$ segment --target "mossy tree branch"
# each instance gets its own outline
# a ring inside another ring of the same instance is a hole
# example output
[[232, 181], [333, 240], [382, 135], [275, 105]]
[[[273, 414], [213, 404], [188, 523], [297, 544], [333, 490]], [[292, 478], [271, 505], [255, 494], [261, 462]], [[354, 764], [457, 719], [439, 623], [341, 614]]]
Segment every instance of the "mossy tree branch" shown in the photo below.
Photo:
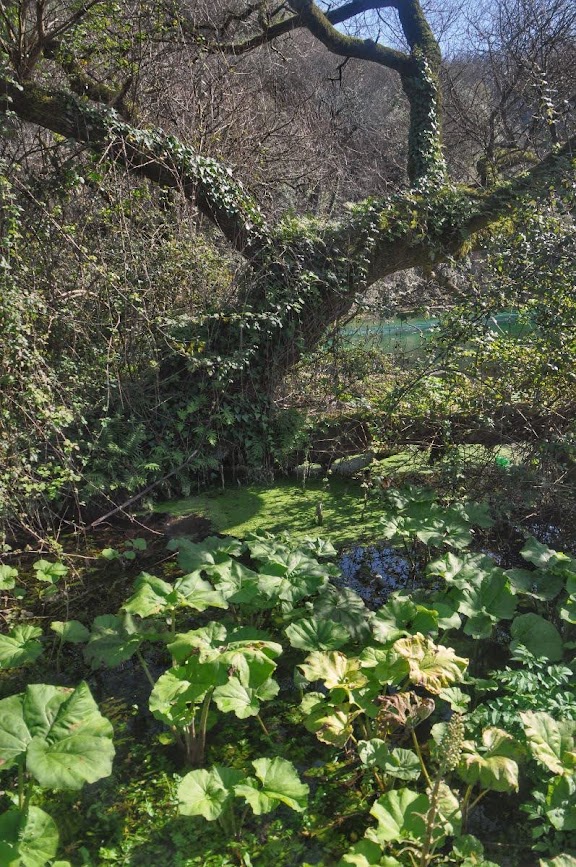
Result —
[[[249, 52], [295, 30], [307, 26], [299, 14], [285, 15], [283, 7], [281, 15], [276, 21], [274, 15], [254, 35], [242, 40], [227, 41], [222, 38], [203, 42], [201, 47], [208, 52], [219, 52], [238, 56]], [[335, 26], [344, 23], [352, 18], [365, 12], [392, 7], [396, 0], [353, 0], [339, 7], [326, 11], [325, 16], [330, 23]], [[187, 35], [197, 40], [199, 34], [204, 28], [191, 25], [185, 19], [179, 23]], [[250, 15], [256, 10], [257, 4], [253, 7], [246, 7]]]
[[0, 78], [0, 111], [12, 111], [21, 119], [88, 146], [91, 150], [113, 159], [132, 171], [164, 187], [178, 188], [189, 199], [220, 229], [233, 247], [247, 257], [253, 256], [266, 244], [268, 230], [261, 210], [243, 186], [232, 177], [232, 172], [213, 159], [201, 157], [192, 149], [160, 130], [143, 130], [125, 123], [114, 110], [95, 105], [64, 92], [47, 90], [31, 83], [20, 84]]
[[[268, 42], [290, 29], [303, 26], [333, 53], [339, 56], [369, 61], [393, 70], [400, 75], [404, 92], [410, 105], [410, 121], [407, 172], [412, 185], [431, 183], [436, 186], [445, 180], [446, 172], [441, 143], [439, 76], [441, 57], [440, 49], [418, 0], [385, 0], [379, 3], [350, 3], [325, 13], [313, 0], [290, 0], [289, 6], [295, 11], [295, 16], [266, 29], [260, 34], [242, 45], [242, 51], [248, 50], [263, 42]], [[338, 24], [369, 9], [395, 8], [411, 53], [402, 52], [370, 39], [362, 39], [344, 34], [337, 28]]]

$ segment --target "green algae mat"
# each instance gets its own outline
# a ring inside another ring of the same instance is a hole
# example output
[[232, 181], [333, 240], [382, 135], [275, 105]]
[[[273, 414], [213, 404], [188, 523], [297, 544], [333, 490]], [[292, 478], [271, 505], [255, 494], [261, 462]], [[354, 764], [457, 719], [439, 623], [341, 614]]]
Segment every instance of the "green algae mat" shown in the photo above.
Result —
[[[321, 482], [308, 482], [305, 488], [295, 482], [282, 480], [272, 485], [254, 485], [243, 487], [209, 491], [189, 498], [157, 504], [156, 511], [173, 516], [201, 515], [209, 520], [217, 532], [242, 538], [253, 531], [289, 532], [296, 538], [319, 535], [339, 544], [364, 538], [378, 539], [382, 509], [377, 500], [369, 501], [363, 518], [364, 502], [360, 482], [331, 480], [328, 489], [324, 490]], [[320, 527], [317, 516], [317, 505], [322, 504], [323, 522]]]
[[[372, 494], [365, 505], [361, 480], [330, 477], [327, 487], [319, 480], [308, 480], [305, 486], [294, 479], [283, 479], [271, 484], [213, 489], [188, 498], [156, 504], [155, 511], [173, 517], [199, 515], [210, 521], [216, 532], [241, 538], [252, 532], [265, 531], [273, 533], [288, 532], [296, 539], [308, 536], [320, 536], [340, 545], [362, 541], [377, 542], [381, 534], [382, 507], [378, 497]], [[416, 474], [420, 484], [433, 472], [428, 465], [426, 452], [416, 451], [396, 454], [372, 465], [373, 475], [387, 476], [401, 483], [405, 474]], [[467, 452], [467, 459], [486, 460], [487, 451], [481, 447], [461, 447], [462, 453]], [[322, 506], [323, 524], [319, 524], [317, 514], [318, 503]]]

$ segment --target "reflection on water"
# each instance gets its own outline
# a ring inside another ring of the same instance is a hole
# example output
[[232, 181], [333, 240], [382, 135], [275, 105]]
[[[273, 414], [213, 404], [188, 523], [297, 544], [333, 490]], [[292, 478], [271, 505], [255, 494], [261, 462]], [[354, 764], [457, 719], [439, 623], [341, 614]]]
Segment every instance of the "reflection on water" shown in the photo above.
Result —
[[342, 554], [338, 564], [342, 573], [340, 578], [335, 579], [335, 583], [349, 588], [358, 594], [369, 608], [377, 609], [383, 605], [393, 591], [406, 587], [410, 580], [410, 568], [405, 558], [392, 548], [376, 546], [357, 546]]

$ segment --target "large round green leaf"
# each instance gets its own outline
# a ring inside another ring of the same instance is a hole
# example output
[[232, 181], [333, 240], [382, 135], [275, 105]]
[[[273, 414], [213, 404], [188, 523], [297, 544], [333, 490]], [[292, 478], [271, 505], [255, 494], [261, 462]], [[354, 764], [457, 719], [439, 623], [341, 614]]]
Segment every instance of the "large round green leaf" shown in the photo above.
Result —
[[185, 538], [177, 538], [170, 541], [167, 547], [171, 550], [178, 550], [178, 562], [180, 567], [184, 572], [188, 573], [198, 570], [203, 570], [210, 572], [211, 567], [229, 560], [231, 556], [239, 556], [243, 549], [243, 544], [237, 539], [233, 537], [209, 537], [200, 543], [194, 543]]
[[18, 570], [5, 564], [0, 565], [0, 590], [9, 590], [14, 588], [16, 579], [18, 576]]
[[193, 706], [201, 703], [210, 689], [227, 682], [226, 667], [217, 661], [201, 662], [196, 658], [191, 658], [186, 665], [173, 667], [163, 674], [156, 683], [150, 696], [149, 707], [155, 717], [178, 727], [190, 723], [196, 713]]
[[421, 794], [405, 788], [388, 792], [382, 796], [373, 805], [370, 812], [377, 820], [378, 824], [376, 828], [369, 829], [367, 836], [375, 842], [382, 844], [390, 842], [411, 839], [419, 840], [423, 839], [426, 831], [425, 818], [431, 805], [428, 798], [425, 794]]
[[537, 569], [532, 571], [524, 569], [516, 569], [507, 569], [506, 574], [509, 579], [512, 588], [514, 592], [527, 595], [542, 600], [549, 601], [556, 597], [564, 587], [564, 578], [560, 575], [548, 570]]
[[361, 670], [361, 664], [358, 658], [346, 656], [338, 651], [325, 652], [321, 651], [314, 651], [306, 657], [305, 662], [299, 666], [308, 682], [323, 681], [327, 689], [342, 688], [348, 690], [360, 688], [367, 683], [367, 677]]
[[518, 745], [514, 738], [504, 731], [494, 727], [484, 729], [482, 736], [482, 745], [478, 749], [472, 741], [465, 741], [461, 761], [458, 767], [458, 773], [466, 783], [494, 791], [505, 792], [518, 789], [518, 765], [515, 759], [518, 757]]
[[301, 783], [292, 763], [279, 757], [273, 759], [261, 758], [253, 761], [257, 780], [253, 778], [247, 778], [245, 782], [235, 786], [236, 794], [243, 796], [250, 805], [255, 814], [259, 815], [270, 812], [281, 802], [298, 812], [304, 811], [306, 805], [309, 788], [306, 784]]
[[393, 646], [393, 652], [408, 662], [409, 668], [409, 679], [412, 683], [422, 686], [431, 692], [437, 693], [443, 688], [461, 680], [468, 663], [466, 659], [458, 657], [453, 649], [440, 645], [436, 645], [429, 639], [420, 634], [416, 634], [396, 641]]
[[135, 592], [122, 606], [124, 610], [132, 614], [136, 614], [143, 618], [175, 609], [177, 602], [177, 595], [172, 585], [153, 575], [143, 572], [137, 578], [135, 584]]
[[407, 781], [416, 780], [421, 776], [421, 766], [418, 756], [411, 750], [397, 747], [390, 749], [384, 740], [374, 738], [366, 741], [359, 741], [357, 747], [360, 760], [367, 767], [376, 767], [382, 770], [389, 776]]
[[42, 786], [55, 789], [80, 789], [85, 782], [93, 782], [110, 774], [114, 753], [112, 725], [101, 715], [86, 683], [81, 683], [75, 690], [42, 684], [30, 685], [25, 692], [0, 702], [0, 759], [11, 763], [25, 753], [27, 770]]
[[560, 634], [554, 625], [539, 615], [532, 613], [528, 613], [514, 618], [511, 627], [512, 642], [510, 646], [513, 651], [518, 645], [523, 645], [536, 657], [557, 661], [561, 660], [563, 656], [563, 643]]
[[101, 665], [115, 667], [133, 656], [145, 639], [145, 636], [139, 633], [130, 614], [126, 612], [125, 616], [107, 615], [98, 616], [94, 621], [89, 641], [84, 651], [85, 660], [95, 668]]
[[224, 712], [232, 712], [241, 720], [258, 714], [261, 702], [274, 698], [279, 693], [279, 686], [274, 680], [269, 679], [259, 686], [255, 688], [245, 685], [236, 677], [231, 677], [227, 683], [216, 688], [213, 695], [214, 701], [219, 709]]
[[59, 835], [56, 824], [50, 816], [38, 807], [31, 806], [25, 811], [12, 808], [0, 816], [0, 864], [4, 867], [43, 867], [55, 857], [58, 846]]
[[86, 783], [91, 783], [111, 774], [114, 752], [112, 724], [101, 715], [86, 683], [82, 683], [73, 690], [43, 685], [29, 686], [24, 696], [23, 706], [24, 718], [33, 736], [27, 748], [27, 770], [44, 787], [58, 789], [79, 789]]
[[14, 695], [0, 701], [0, 768], [8, 767], [21, 756], [25, 753], [32, 736], [23, 718], [22, 695]]
[[76, 620], [66, 621], [67, 622], [58, 621], [54, 621], [50, 624], [50, 628], [59, 636], [63, 642], [78, 644], [88, 641], [90, 634], [89, 630], [80, 622]]
[[178, 810], [182, 815], [193, 816], [199, 815], [210, 821], [218, 819], [234, 794], [234, 786], [242, 781], [246, 777], [241, 771], [219, 766], [215, 766], [208, 770], [203, 769], [191, 771], [181, 780], [177, 791], [179, 803]]
[[339, 623], [347, 629], [354, 642], [362, 642], [368, 640], [371, 632], [370, 625], [372, 614], [360, 596], [351, 589], [344, 587], [337, 587], [329, 583], [320, 593], [313, 603], [314, 615], [320, 619], [327, 619]]
[[228, 603], [220, 589], [216, 589], [207, 581], [201, 578], [198, 573], [190, 573], [177, 579], [174, 586], [177, 596], [178, 606], [193, 608], [198, 611], [203, 611], [210, 607], [214, 607], [222, 609], [228, 608]]
[[520, 714], [529, 748], [534, 758], [546, 767], [553, 773], [559, 775], [572, 772], [576, 766], [576, 720], [566, 720], [558, 721], [545, 712], [537, 712], [527, 711]]
[[312, 651], [317, 650], [323, 651], [330, 650], [335, 650], [343, 646], [350, 640], [350, 636], [346, 628], [340, 623], [334, 621], [313, 616], [299, 620], [289, 625], [285, 631], [291, 645], [296, 648]]

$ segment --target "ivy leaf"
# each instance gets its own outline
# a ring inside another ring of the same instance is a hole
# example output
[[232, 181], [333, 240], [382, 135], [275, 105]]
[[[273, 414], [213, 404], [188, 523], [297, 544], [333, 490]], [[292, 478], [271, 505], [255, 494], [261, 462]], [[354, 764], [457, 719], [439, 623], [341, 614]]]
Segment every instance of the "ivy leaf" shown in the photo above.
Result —
[[202, 815], [206, 820], [211, 821], [218, 819], [234, 795], [234, 786], [240, 783], [246, 776], [240, 771], [220, 766], [214, 766], [209, 770], [202, 769], [191, 771], [181, 781], [177, 790], [178, 802], [178, 810], [181, 815], [192, 816]]
[[563, 643], [560, 634], [554, 625], [539, 615], [532, 612], [516, 617], [511, 624], [512, 640], [510, 646], [512, 651], [520, 645], [524, 645], [534, 656], [547, 658], [552, 661], [560, 661], [563, 656]]
[[60, 636], [62, 641], [67, 643], [78, 644], [86, 642], [90, 636], [90, 632], [83, 624], [76, 620], [66, 621], [67, 622], [58, 621], [54, 621], [50, 624], [50, 628], [58, 635]]
[[527, 711], [519, 714], [523, 725], [529, 748], [534, 758], [555, 774], [564, 774], [574, 770], [576, 766], [576, 721], [568, 720], [558, 722], [545, 712], [537, 712]]
[[426, 832], [425, 818], [430, 806], [429, 798], [424, 794], [420, 794], [406, 788], [389, 791], [379, 798], [372, 806], [370, 814], [375, 817], [378, 823], [377, 828], [370, 828], [366, 833], [367, 838], [381, 844], [404, 840], [423, 840]]
[[419, 634], [395, 641], [392, 651], [399, 657], [407, 661], [409, 668], [408, 676], [411, 683], [423, 686], [431, 692], [438, 693], [443, 688], [461, 680], [468, 663], [466, 659], [458, 657], [452, 648], [436, 645], [429, 639]]
[[42, 652], [42, 645], [38, 639], [43, 634], [40, 628], [28, 625], [15, 625], [7, 635], [0, 635], [0, 669], [8, 669], [31, 663], [36, 660]]
[[139, 633], [129, 613], [123, 616], [111, 615], [103, 615], [95, 618], [92, 627], [89, 641], [84, 650], [85, 660], [95, 668], [102, 665], [114, 667], [131, 658], [137, 651], [146, 637]]
[[55, 822], [48, 814], [38, 807], [30, 806], [24, 812], [14, 807], [0, 815], [0, 863], [9, 867], [43, 867], [56, 856], [59, 838], [58, 830]]
[[300, 620], [288, 626], [285, 631], [292, 647], [309, 651], [318, 650], [322, 651], [335, 650], [346, 644], [350, 639], [349, 633], [342, 624], [326, 619], [320, 619], [316, 617], [308, 617]]
[[309, 787], [300, 781], [294, 765], [290, 762], [279, 757], [273, 759], [265, 758], [256, 759], [252, 762], [257, 780], [248, 777], [245, 782], [235, 786], [235, 793], [245, 798], [256, 815], [261, 815], [269, 812], [281, 802], [297, 812], [301, 812], [306, 808]]
[[239, 719], [245, 719], [251, 716], [256, 716], [259, 712], [261, 702], [274, 698], [279, 692], [279, 684], [270, 678], [256, 688], [244, 685], [237, 677], [231, 677], [226, 684], [215, 689], [213, 695], [214, 701], [219, 709], [224, 712], [233, 712]]

